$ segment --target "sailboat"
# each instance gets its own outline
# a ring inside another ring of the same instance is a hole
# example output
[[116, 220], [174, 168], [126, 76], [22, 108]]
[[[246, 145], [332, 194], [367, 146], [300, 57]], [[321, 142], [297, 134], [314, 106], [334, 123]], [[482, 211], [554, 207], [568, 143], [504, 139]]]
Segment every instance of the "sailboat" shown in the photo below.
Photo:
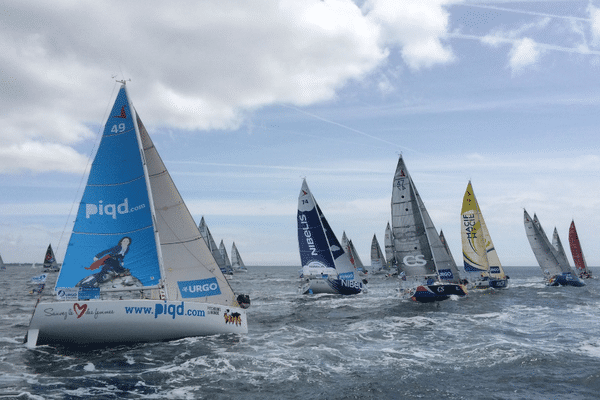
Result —
[[200, 233], [218, 265], [222, 273], [227, 276], [233, 274], [233, 270], [231, 268], [227, 268], [226, 264], [219, 247], [217, 246], [211, 233], [207, 225], [203, 216], [200, 223], [198, 227]]
[[533, 220], [524, 209], [524, 223], [526, 232], [530, 245], [538, 263], [543, 272], [544, 276], [545, 284], [549, 286], [584, 286], [585, 284], [574, 275], [569, 265], [561, 262], [557, 252], [550, 242], [537, 218], [535, 214]]
[[384, 244], [386, 263], [387, 261], [386, 268], [390, 275], [398, 274], [397, 261], [396, 263], [395, 257], [393, 234], [389, 222], [388, 222], [385, 230], [384, 239]]
[[6, 268], [5, 264], [2, 259], [1, 254], [0, 257], [0, 270], [6, 270]]
[[237, 272], [247, 272], [247, 269], [243, 261], [235, 244], [233, 241], [231, 254], [232, 254], [231, 260], [232, 268]]
[[461, 297], [467, 295], [467, 289], [461, 282], [458, 270], [454, 261], [446, 250], [407, 169], [402, 156], [400, 156], [395, 173], [392, 192], [391, 208], [395, 258], [401, 271], [401, 293], [415, 301], [422, 302], [429, 302], [446, 300], [453, 295]]
[[474, 288], [479, 289], [486, 289], [493, 288], [495, 289], [506, 288], [508, 284], [508, 279], [502, 267], [476, 198], [470, 181], [469, 180], [463, 199], [461, 214], [461, 232], [463, 259], [465, 271], [475, 276], [474, 283]]
[[28, 347], [44, 344], [85, 345], [159, 341], [211, 334], [247, 334], [247, 316], [238, 299], [247, 299], [246, 295], [236, 296], [215, 261], [129, 98], [128, 92], [123, 81], [108, 119], [88, 178], [64, 260], [55, 287], [55, 299], [38, 299], [27, 333], [26, 342]]
[[371, 274], [382, 274], [386, 272], [387, 263], [384, 255], [382, 251], [379, 243], [377, 239], [376, 234], [374, 234], [371, 245], [371, 254], [370, 252], [371, 258]]
[[351, 262], [356, 270], [360, 276], [365, 276], [368, 272], [358, 254], [353, 244], [352, 240], [348, 239], [344, 231], [343, 233], [342, 246], [347, 253], [349, 257]]
[[233, 270], [232, 265], [230, 260], [223, 240], [221, 240], [219, 247], [219, 251], [225, 263], [225, 270], [233, 274]]
[[592, 272], [588, 269], [586, 261], [582, 251], [577, 231], [573, 219], [569, 229], [569, 234], [568, 238], [570, 246], [571, 251], [578, 274], [580, 279], [587, 279], [592, 278]]
[[46, 252], [43, 265], [43, 271], [46, 272], [58, 272], [60, 269], [56, 260], [51, 244], [49, 244], [49, 245]]
[[339, 242], [308, 187], [304, 178], [298, 200], [297, 226], [300, 258], [302, 265], [302, 274], [300, 290], [301, 294], [320, 293], [326, 293], [348, 295], [357, 294], [367, 288], [358, 277], [358, 273], [352, 264], [348, 254]]

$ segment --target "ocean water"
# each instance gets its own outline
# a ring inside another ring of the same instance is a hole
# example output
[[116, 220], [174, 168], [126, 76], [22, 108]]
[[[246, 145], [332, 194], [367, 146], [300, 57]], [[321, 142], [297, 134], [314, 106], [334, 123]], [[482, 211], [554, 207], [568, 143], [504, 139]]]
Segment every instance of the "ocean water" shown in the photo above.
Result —
[[[236, 275], [230, 282], [236, 291], [250, 294], [252, 302], [248, 315], [249, 335], [188, 338], [176, 341], [90, 349], [55, 348], [46, 346], [28, 350], [22, 343], [37, 297], [29, 294], [31, 277], [42, 272], [40, 268], [10, 266], [0, 273], [0, 319], [0, 399], [380, 399], [600, 399], [600, 280], [589, 280], [584, 288], [543, 286], [540, 268], [505, 267], [511, 277], [509, 289], [493, 293], [470, 293], [467, 298], [431, 304], [419, 304], [398, 299], [397, 280], [376, 276], [369, 278], [369, 292], [348, 297], [329, 295], [301, 295], [297, 293], [297, 267], [249, 267], [249, 273]], [[600, 270], [592, 269], [598, 277]]]

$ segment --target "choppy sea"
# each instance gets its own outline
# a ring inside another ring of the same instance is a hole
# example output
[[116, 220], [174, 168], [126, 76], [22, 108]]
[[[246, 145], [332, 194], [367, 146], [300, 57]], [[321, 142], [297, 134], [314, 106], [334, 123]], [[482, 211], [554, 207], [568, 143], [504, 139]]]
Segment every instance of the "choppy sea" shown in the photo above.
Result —
[[[40, 267], [12, 265], [0, 272], [0, 399], [364, 399], [600, 399], [600, 280], [589, 280], [584, 288], [544, 286], [539, 267], [505, 267], [511, 278], [509, 289], [492, 293], [470, 293], [467, 298], [431, 304], [419, 304], [398, 299], [397, 280], [379, 276], [369, 277], [369, 292], [355, 296], [301, 295], [297, 292], [298, 267], [249, 267], [249, 273], [237, 275], [230, 281], [235, 291], [250, 294], [252, 303], [248, 313], [249, 334], [242, 336], [222, 336], [189, 338], [176, 341], [111, 347], [100, 349], [42, 347], [27, 349], [22, 343], [37, 297], [29, 294], [30, 278], [41, 273]], [[600, 269], [592, 269], [596, 276], [600, 276]]]

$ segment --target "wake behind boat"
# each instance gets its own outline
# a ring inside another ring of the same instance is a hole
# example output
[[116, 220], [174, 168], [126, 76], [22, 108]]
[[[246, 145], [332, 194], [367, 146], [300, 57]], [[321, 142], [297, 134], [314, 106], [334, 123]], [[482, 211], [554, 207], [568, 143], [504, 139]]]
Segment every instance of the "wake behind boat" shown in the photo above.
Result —
[[557, 250], [553, 247], [545, 233], [535, 214], [533, 220], [524, 209], [524, 224], [526, 232], [530, 245], [538, 263], [544, 275], [545, 284], [549, 286], [573, 286], [580, 287], [585, 285], [573, 272], [568, 264], [561, 262]]
[[472, 187], [471, 182], [469, 182], [464, 195], [461, 213], [461, 233], [464, 267], [466, 272], [476, 276], [470, 279], [474, 282], [473, 287], [477, 289], [486, 289], [493, 288], [495, 289], [506, 288], [508, 284], [508, 279], [502, 267], [486, 225], [483, 216]]
[[401, 156], [400, 156], [396, 170], [393, 183], [391, 207], [392, 213], [392, 225], [394, 257], [402, 274], [401, 278], [400, 289], [403, 296], [419, 302], [430, 302], [446, 300], [453, 295], [461, 297], [467, 295], [467, 289], [460, 279], [459, 273], [455, 263], [443, 244], [419, 194]]
[[359, 280], [357, 271], [351, 262], [348, 253], [344, 251], [308, 187], [304, 178], [298, 200], [298, 208], [297, 219], [299, 250], [302, 266], [300, 293], [305, 294], [327, 293], [347, 295], [358, 294], [366, 288], [363, 282]]
[[62, 267], [55, 286], [55, 299], [38, 299], [25, 339], [28, 347], [44, 344], [82, 345], [171, 340], [191, 336], [247, 332], [246, 311], [242, 308], [202, 237], [129, 98], [127, 90], [123, 81], [109, 117], [89, 175]]

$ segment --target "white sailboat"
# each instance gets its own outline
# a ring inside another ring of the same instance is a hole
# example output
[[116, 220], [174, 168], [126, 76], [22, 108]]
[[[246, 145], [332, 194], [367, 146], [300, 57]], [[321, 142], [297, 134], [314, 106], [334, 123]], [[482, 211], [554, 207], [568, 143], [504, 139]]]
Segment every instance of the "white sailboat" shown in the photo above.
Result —
[[386, 272], [387, 263], [384, 255], [382, 251], [379, 243], [377, 239], [376, 234], [374, 234], [371, 245], [371, 254], [370, 252], [371, 260], [371, 266], [370, 270], [371, 274], [382, 274]]
[[339, 242], [309, 189], [304, 178], [298, 200], [298, 207], [297, 222], [299, 249], [302, 266], [300, 292], [304, 294], [319, 293], [327, 293], [347, 295], [357, 294], [367, 288], [359, 279], [357, 272], [352, 264], [348, 255]]
[[342, 241], [342, 246], [347, 253], [353, 266], [360, 276], [365, 276], [368, 272], [358, 254], [353, 244], [352, 240], [348, 239], [344, 231]]
[[203, 216], [199, 225], [198, 228], [205, 242], [212, 254], [220, 269], [223, 274], [228, 275], [234, 274], [232, 268], [227, 268], [225, 261], [219, 247], [217, 246], [211, 233], [207, 225]]
[[221, 240], [219, 247], [219, 251], [224, 261], [226, 271], [229, 271], [233, 272], [233, 270], [232, 265], [230, 260], [223, 240]]
[[49, 245], [46, 252], [43, 264], [43, 268], [44, 272], [57, 272], [61, 269], [56, 261], [56, 260], [51, 244], [49, 244]]
[[247, 269], [234, 242], [233, 241], [231, 254], [232, 254], [231, 260], [232, 268], [237, 272], [247, 272]]
[[399, 268], [404, 274], [401, 279], [401, 292], [404, 296], [420, 302], [428, 302], [446, 300], [452, 295], [463, 296], [467, 294], [466, 288], [461, 282], [455, 262], [446, 250], [407, 169], [402, 156], [400, 156], [396, 170], [393, 183], [391, 207], [392, 211], [392, 230], [394, 241], [395, 258]]
[[26, 344], [30, 347], [40, 344], [82, 345], [169, 340], [192, 336], [247, 332], [246, 312], [221, 272], [172, 180], [129, 98], [127, 89], [122, 82], [90, 171], [62, 267], [57, 280], [54, 299], [41, 298], [35, 308], [27, 333]]
[[464, 267], [466, 272], [471, 275], [471, 279], [475, 288], [482, 289], [496, 288], [494, 289], [506, 288], [508, 284], [508, 279], [502, 267], [475, 195], [470, 180], [463, 198], [463, 202], [461, 212], [461, 232], [462, 248]]
[[397, 263], [395, 259], [394, 243], [392, 230], [388, 221], [385, 231], [384, 240], [384, 244], [386, 263], [386, 268], [389, 274], [393, 275], [398, 273]]
[[6, 268], [6, 266], [2, 259], [1, 254], [0, 257], [0, 270], [5, 270]]
[[546, 285], [551, 286], [584, 286], [584, 283], [573, 274], [569, 265], [560, 262], [560, 258], [557, 251], [551, 244], [535, 214], [533, 220], [524, 209], [524, 223], [526, 232], [530, 245], [538, 263], [543, 272]]

